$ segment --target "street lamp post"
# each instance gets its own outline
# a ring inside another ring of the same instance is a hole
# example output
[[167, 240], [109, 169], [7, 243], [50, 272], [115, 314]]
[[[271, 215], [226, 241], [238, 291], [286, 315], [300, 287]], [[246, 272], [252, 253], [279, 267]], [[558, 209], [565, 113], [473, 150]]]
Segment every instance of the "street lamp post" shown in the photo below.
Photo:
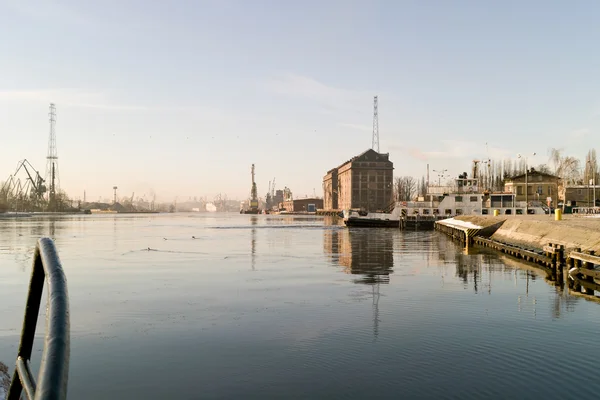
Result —
[[[584, 176], [588, 175], [586, 180], [587, 182], [588, 187], [587, 196], [587, 204], [589, 208], [590, 193], [589, 195], [590, 182], [591, 180], [591, 183], [593, 191], [593, 203], [592, 207], [596, 207], [596, 190], [595, 179], [596, 171], [591, 169], [592, 165], [591, 161], [589, 159], [586, 164], [586, 170], [589, 172], [586, 175], [584, 171]], [[591, 173], [592, 177], [593, 178], [589, 179], [589, 173]]]
[[438, 173], [438, 186], [441, 186], [441, 177], [443, 177], [445, 172], [449, 171], [446, 169], [442, 170], [434, 170], [432, 171]]
[[[528, 215], [528, 157], [526, 156], [524, 157], [525, 161], [525, 193], [526, 211], [526, 215]], [[518, 154], [518, 158], [522, 158], [522, 154]], [[532, 155], [534, 156], [536, 155], [535, 151]]]

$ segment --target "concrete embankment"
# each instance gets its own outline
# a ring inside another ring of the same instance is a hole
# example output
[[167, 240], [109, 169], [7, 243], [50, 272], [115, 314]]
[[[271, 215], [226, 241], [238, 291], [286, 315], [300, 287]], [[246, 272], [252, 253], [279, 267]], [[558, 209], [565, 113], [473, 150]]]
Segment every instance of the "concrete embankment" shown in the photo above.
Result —
[[542, 249], [550, 243], [563, 245], [566, 249], [579, 248], [585, 251], [593, 250], [600, 254], [600, 218], [592, 218], [569, 216], [564, 216], [562, 221], [555, 221], [553, 215], [539, 216], [460, 216], [453, 219], [483, 227], [492, 227], [493, 232], [488, 230], [489, 234], [484, 236], [499, 242], [532, 249]]

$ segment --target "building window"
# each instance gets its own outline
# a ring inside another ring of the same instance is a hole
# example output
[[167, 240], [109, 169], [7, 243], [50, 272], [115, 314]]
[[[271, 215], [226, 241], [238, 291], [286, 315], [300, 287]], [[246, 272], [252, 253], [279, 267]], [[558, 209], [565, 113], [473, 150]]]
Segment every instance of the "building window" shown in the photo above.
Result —
[[470, 202], [477, 202], [477, 196], [470, 196]]
[[482, 215], [488, 215], [488, 209], [482, 209]]
[[537, 194], [542, 195], [543, 193], [543, 186], [538, 186], [537, 189]]
[[463, 214], [463, 210], [461, 209], [456, 209], [456, 215], [461, 215]]
[[462, 196], [456, 196], [455, 199], [456, 202], [462, 202], [463, 200]]
[[523, 186], [517, 186], [517, 195], [523, 195]]
[[577, 189], [577, 194], [580, 195], [582, 194], [582, 189]]

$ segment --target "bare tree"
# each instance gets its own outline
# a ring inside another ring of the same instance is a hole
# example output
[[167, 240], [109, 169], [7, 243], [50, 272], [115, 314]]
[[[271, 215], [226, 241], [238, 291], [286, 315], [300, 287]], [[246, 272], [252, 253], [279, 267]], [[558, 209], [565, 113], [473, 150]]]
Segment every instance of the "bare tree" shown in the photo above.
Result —
[[539, 164], [536, 168], [537, 171], [543, 173], [547, 174], [551, 174], [551, 170], [549, 166], [546, 164]]
[[394, 183], [394, 189], [395, 197], [396, 201], [409, 201], [413, 199], [417, 191], [417, 182], [414, 177], [408, 176], [401, 177], [396, 177]]
[[550, 161], [554, 168], [556, 176], [560, 177], [564, 185], [577, 183], [581, 180], [580, 167], [580, 162], [577, 158], [570, 156], [564, 156], [562, 153], [562, 149], [551, 148], [549, 152], [550, 156]]
[[583, 181], [584, 184], [588, 184], [592, 183], [595, 184], [599, 181], [597, 180], [598, 176], [598, 166], [596, 152], [594, 148], [588, 151], [586, 156]]

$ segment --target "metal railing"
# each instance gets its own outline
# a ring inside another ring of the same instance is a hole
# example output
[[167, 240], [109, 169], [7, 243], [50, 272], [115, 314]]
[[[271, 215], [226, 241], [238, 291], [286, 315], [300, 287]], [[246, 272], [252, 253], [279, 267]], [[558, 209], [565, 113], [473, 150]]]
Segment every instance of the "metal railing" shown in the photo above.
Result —
[[[35, 250], [32, 270], [15, 371], [13, 376], [8, 394], [7, 400], [19, 400], [23, 390], [29, 400], [36, 399], [66, 399], [68, 378], [70, 350], [70, 326], [68, 292], [66, 279], [53, 241], [49, 238], [40, 238], [37, 243]], [[30, 362], [41, 300], [45, 281], [48, 281], [48, 298], [45, 341], [37, 382], [34, 378], [30, 368]]]

